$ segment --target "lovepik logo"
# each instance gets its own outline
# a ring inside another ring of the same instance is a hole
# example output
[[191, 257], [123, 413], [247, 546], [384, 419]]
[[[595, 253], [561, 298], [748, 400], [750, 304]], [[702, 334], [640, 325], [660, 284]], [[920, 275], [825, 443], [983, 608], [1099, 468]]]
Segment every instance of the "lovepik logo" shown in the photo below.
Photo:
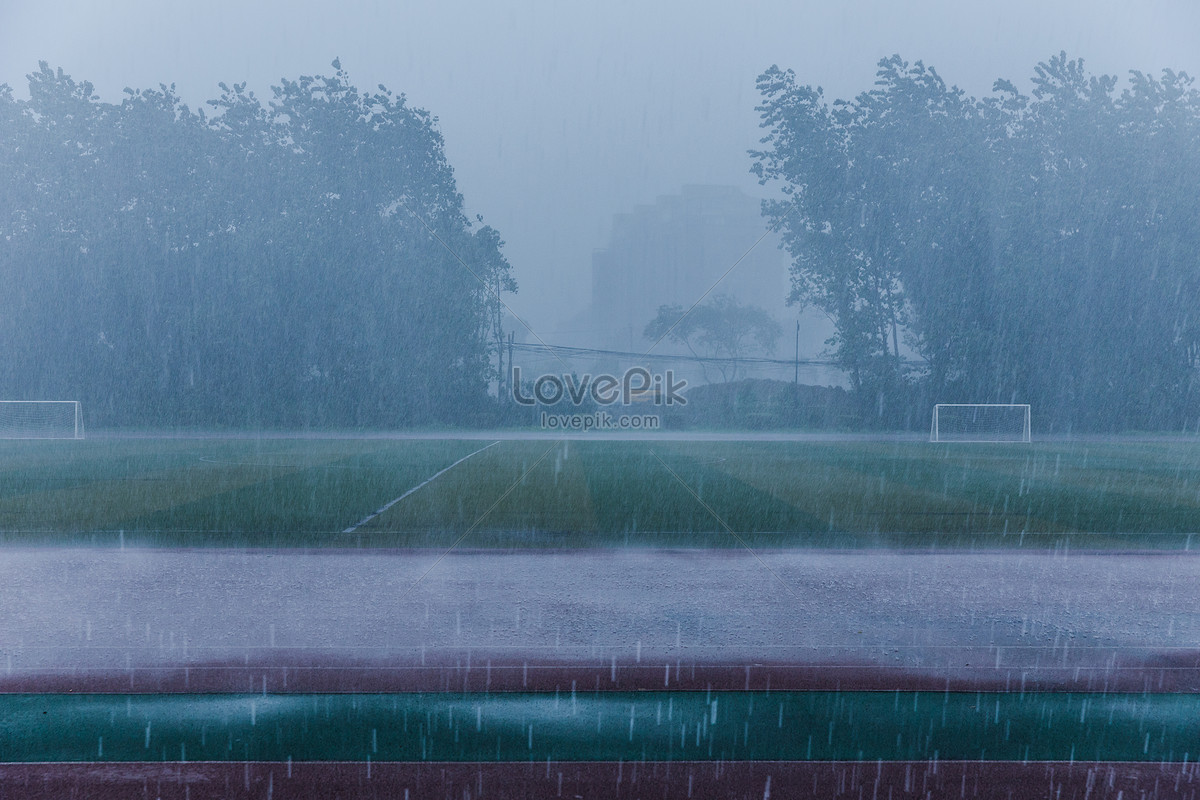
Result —
[[530, 384], [522, 381], [520, 367], [513, 367], [511, 384], [514, 402], [524, 406], [554, 405], [564, 400], [576, 406], [581, 406], [588, 400], [600, 406], [606, 406], [618, 403], [625, 405], [646, 403], [658, 406], [686, 405], [687, 401], [682, 393], [688, 384], [686, 380], [677, 380], [671, 370], [658, 374], [641, 367], [628, 368], [620, 377], [609, 374], [575, 376], [571, 375], [541, 374]]

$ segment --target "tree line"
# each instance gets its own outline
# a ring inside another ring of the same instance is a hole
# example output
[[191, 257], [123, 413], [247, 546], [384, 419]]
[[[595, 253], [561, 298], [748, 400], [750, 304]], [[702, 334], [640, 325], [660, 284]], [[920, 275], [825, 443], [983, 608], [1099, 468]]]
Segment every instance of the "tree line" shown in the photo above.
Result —
[[1060, 54], [1036, 66], [1029, 96], [1004, 79], [979, 100], [946, 83], [933, 68], [895, 56], [880, 61], [875, 87], [849, 100], [827, 101], [821, 89], [800, 83], [793, 71], [772, 67], [758, 78], [763, 148], [752, 152], [754, 173], [781, 193], [763, 208], [793, 257], [791, 301], [820, 308], [837, 323], [830, 351], [847, 372], [864, 416], [883, 426], [920, 426], [933, 402], [1031, 402], [1040, 431], [1196, 428], [1200, 412], [1200, 97], [1188, 75], [1165, 69], [1159, 77], [1133, 71], [1126, 82], [1088, 72], [1082, 61]]
[[516, 290], [497, 230], [467, 216], [433, 116], [385, 88], [361, 93], [335, 59], [332, 75], [283, 80], [265, 104], [242, 84], [223, 84], [207, 110], [191, 110], [169, 86], [127, 91], [119, 104], [100, 102], [91, 85], [42, 64], [29, 78], [29, 99], [16, 99], [10, 87], [0, 85], [0, 392], [5, 399], [80, 399], [90, 425], [328, 427], [383, 427], [468, 420], [492, 407], [486, 394], [499, 337], [500, 294]]

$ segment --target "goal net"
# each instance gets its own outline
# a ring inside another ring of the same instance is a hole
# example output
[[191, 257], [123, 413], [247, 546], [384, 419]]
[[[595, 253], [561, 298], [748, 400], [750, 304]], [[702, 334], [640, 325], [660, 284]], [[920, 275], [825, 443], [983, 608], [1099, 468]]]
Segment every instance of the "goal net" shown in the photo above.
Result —
[[84, 439], [84, 429], [80, 403], [76, 401], [0, 401], [0, 439]]
[[1030, 409], [1029, 404], [936, 404], [933, 411], [930, 441], [936, 442], [1031, 442]]

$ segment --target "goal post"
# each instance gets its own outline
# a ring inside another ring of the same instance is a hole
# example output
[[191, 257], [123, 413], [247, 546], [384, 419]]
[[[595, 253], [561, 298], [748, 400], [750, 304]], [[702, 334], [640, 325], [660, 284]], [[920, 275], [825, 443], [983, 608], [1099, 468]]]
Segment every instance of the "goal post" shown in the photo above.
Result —
[[0, 400], [0, 439], [84, 439], [84, 426], [80, 401], [48, 401]]
[[1027, 404], [936, 404], [933, 409], [930, 442], [1031, 442], [1031, 407]]

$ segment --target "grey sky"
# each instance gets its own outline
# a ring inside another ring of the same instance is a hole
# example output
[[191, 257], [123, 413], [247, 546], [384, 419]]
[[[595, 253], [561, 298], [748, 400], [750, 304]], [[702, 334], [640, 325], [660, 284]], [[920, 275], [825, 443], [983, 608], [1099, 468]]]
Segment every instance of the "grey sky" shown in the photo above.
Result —
[[361, 89], [383, 83], [439, 117], [448, 155], [470, 208], [501, 229], [522, 290], [512, 305], [539, 330], [549, 330], [589, 297], [591, 251], [603, 243], [611, 216], [691, 183], [727, 183], [755, 191], [745, 151], [757, 142], [754, 77], [772, 63], [795, 69], [802, 81], [824, 86], [828, 97], [845, 97], [870, 87], [877, 59], [894, 53], [935, 66], [946, 80], [976, 95], [986, 93], [995, 77], [1010, 77], [1024, 87], [1035, 63], [1063, 49], [1084, 59], [1093, 71], [1181, 69], [1200, 76], [1200, 5], [1185, 1], [1019, 0], [991, 3], [939, 0], [912, 2], [635, 2], [503, 2], [351, 0], [337, 3], [162, 0], [0, 0], [0, 79], [24, 95], [26, 74], [42, 59], [96, 85], [103, 100], [118, 102], [122, 88], [172, 82], [193, 107], [217, 94], [217, 81], [247, 81], [263, 99], [280, 77], [331, 71], [329, 63], [336, 55]]

